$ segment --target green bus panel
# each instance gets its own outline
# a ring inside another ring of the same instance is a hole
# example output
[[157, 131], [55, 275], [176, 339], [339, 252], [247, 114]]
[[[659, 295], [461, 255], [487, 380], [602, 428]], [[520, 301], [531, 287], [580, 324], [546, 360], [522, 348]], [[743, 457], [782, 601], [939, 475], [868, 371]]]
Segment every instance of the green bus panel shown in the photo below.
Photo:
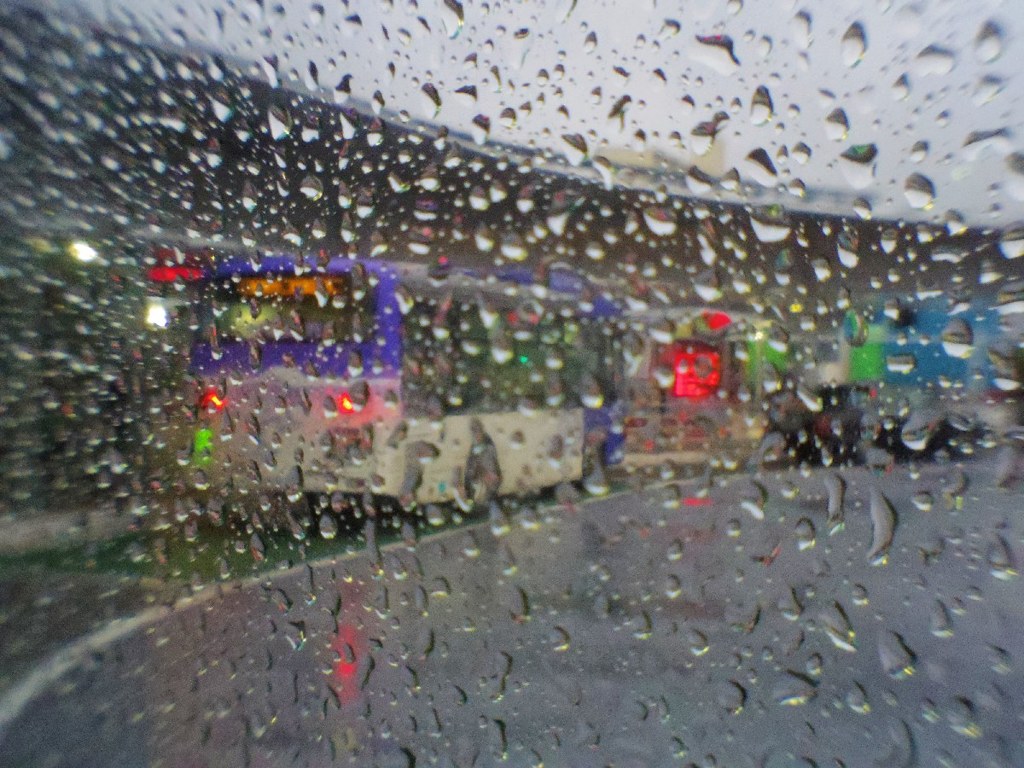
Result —
[[884, 346], [881, 342], [867, 342], [861, 346], [851, 348], [849, 359], [849, 379], [854, 382], [873, 381], [880, 381], [884, 378], [886, 369]]

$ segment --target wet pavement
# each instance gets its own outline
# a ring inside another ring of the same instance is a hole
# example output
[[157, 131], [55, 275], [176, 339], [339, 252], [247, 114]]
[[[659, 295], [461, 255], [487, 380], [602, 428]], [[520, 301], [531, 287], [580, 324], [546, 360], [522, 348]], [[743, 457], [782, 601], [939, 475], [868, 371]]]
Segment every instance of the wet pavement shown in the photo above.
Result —
[[156, 609], [133, 621], [110, 625], [49, 672], [43, 669], [4, 700], [0, 749], [11, 765], [84, 766], [474, 765], [637, 766], [947, 765], [1012, 766], [1024, 763], [1021, 655], [1024, 613], [1017, 570], [1024, 535], [1016, 492], [994, 488], [995, 461], [984, 459], [958, 467], [935, 465], [880, 474], [862, 469], [733, 477], [721, 485], [667, 484], [586, 503], [575, 509], [543, 508], [383, 550], [206, 588], [174, 610]]

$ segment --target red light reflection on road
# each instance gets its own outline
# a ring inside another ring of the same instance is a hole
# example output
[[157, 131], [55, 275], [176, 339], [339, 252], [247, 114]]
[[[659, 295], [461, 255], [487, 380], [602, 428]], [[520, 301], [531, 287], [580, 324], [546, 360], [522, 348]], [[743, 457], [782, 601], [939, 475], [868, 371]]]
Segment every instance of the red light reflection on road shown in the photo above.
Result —
[[683, 504], [688, 507], [704, 506], [708, 506], [712, 504], [712, 500], [707, 497], [687, 497], [683, 499]]
[[355, 703], [359, 699], [360, 691], [359, 671], [361, 658], [369, 651], [365, 636], [352, 624], [339, 623], [336, 634], [331, 643], [331, 648], [337, 659], [333, 666], [331, 682], [343, 706]]

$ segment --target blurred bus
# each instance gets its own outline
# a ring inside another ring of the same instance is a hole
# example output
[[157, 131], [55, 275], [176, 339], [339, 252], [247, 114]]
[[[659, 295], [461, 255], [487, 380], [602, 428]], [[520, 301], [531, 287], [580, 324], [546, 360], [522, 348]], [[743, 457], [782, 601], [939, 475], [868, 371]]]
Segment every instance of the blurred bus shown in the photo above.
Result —
[[615, 458], [609, 411], [613, 398], [612, 321], [619, 311], [610, 301], [575, 290], [536, 291], [512, 281], [437, 270], [427, 272], [380, 261], [322, 257], [309, 263], [289, 256], [267, 256], [258, 261], [227, 259], [213, 266], [202, 303], [201, 336], [190, 352], [199, 416], [190, 457], [194, 485], [232, 495], [276, 490], [294, 496], [307, 492], [371, 493], [399, 499], [403, 505], [454, 500], [466, 507], [494, 495], [527, 493], [581, 478], [587, 464]]

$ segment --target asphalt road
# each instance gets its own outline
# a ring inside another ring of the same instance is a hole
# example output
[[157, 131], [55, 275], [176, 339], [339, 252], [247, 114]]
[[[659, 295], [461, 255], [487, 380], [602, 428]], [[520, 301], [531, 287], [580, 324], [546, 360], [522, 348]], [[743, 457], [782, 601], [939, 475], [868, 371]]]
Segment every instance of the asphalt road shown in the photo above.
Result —
[[877, 475], [863, 469], [843, 470], [844, 503], [829, 510], [829, 470], [732, 479], [702, 491], [698, 484], [651, 487], [566, 509], [544, 509], [386, 549], [378, 556], [356, 555], [238, 584], [209, 587], [172, 612], [161, 608], [88, 639], [6, 698], [0, 748], [10, 765], [91, 766], [468, 765], [645, 766], [807, 766], [1020, 765], [1024, 759], [1021, 655], [1024, 618], [1016, 566], [1023, 552], [1018, 490], [996, 489], [991, 456], [957, 468], [938, 464]]

